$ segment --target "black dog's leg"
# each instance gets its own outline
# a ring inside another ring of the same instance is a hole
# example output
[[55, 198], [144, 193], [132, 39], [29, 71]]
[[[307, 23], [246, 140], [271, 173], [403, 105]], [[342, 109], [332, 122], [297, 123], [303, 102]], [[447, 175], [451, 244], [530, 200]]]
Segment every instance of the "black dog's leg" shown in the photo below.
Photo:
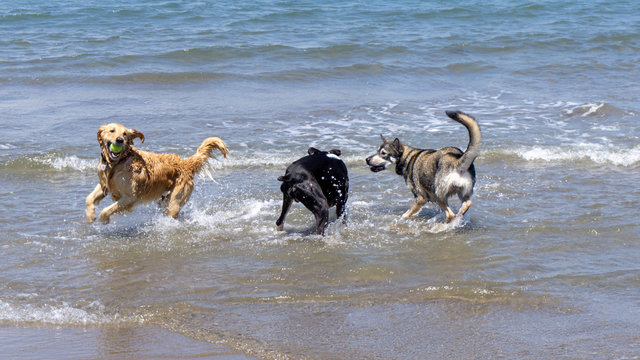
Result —
[[328, 222], [329, 212], [329, 208], [328, 203], [318, 184], [311, 182], [311, 183], [295, 185], [295, 198], [314, 214], [316, 222], [316, 234], [323, 235]]
[[290, 208], [293, 201], [293, 198], [286, 192], [284, 193], [283, 194], [283, 201], [281, 214], [276, 223], [278, 231], [282, 231], [283, 229], [284, 222], [286, 215]]
[[307, 206], [308, 209], [312, 211], [315, 217], [316, 223], [316, 234], [320, 235], [324, 235], [324, 231], [328, 223], [329, 212], [329, 208], [327, 203], [323, 195], [323, 199], [313, 199], [315, 200], [311, 206]]
[[345, 210], [346, 203], [348, 198], [348, 179], [344, 185], [340, 187], [339, 198], [336, 205], [336, 212], [337, 218], [343, 216], [342, 220], [345, 224], [347, 219], [347, 214], [344, 214]]

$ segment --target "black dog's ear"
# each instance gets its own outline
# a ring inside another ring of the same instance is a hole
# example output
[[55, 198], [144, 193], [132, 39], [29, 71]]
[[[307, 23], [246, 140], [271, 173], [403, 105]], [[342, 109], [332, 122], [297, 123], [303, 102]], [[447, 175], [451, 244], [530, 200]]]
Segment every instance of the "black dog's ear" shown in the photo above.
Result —
[[280, 176], [277, 179], [277, 180], [283, 182], [291, 182], [292, 180], [292, 174], [289, 172], [288, 172], [284, 174], [286, 175]]
[[338, 149], [332, 149], [328, 151], [330, 152], [329, 153], [339, 156], [341, 155], [341, 151]]
[[313, 155], [321, 152], [321, 151], [313, 147], [309, 147], [308, 152], [307, 150], [308, 154], [309, 155]]
[[395, 139], [392, 144], [397, 151], [401, 153], [403, 149], [403, 145], [402, 144], [398, 138], [395, 138]]

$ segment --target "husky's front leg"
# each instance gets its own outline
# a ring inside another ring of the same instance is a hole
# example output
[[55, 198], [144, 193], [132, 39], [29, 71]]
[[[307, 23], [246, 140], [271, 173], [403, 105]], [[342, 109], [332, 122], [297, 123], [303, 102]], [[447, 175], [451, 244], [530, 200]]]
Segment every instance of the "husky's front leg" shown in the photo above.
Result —
[[417, 215], [426, 203], [426, 200], [421, 197], [416, 197], [413, 204], [412, 205], [402, 216], [402, 218], [408, 218]]

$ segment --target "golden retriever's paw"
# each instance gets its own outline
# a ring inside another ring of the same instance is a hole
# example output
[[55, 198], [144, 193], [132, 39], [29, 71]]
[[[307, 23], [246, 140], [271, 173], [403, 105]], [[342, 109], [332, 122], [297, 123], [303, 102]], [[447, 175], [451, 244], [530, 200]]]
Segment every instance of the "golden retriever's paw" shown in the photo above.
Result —
[[102, 212], [99, 217], [99, 221], [103, 223], [104, 224], [108, 224], [110, 221], [110, 216], [105, 214], [106, 213]]
[[85, 212], [86, 218], [89, 224], [92, 224], [95, 220], [96, 218], [95, 211], [92, 207], [92, 209], [87, 208]]

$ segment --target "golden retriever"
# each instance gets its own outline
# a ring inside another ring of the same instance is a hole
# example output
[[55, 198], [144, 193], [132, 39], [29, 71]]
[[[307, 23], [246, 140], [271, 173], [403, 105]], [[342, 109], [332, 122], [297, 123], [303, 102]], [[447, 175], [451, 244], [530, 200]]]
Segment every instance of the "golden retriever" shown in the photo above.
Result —
[[194, 185], [193, 181], [195, 173], [202, 167], [209, 157], [213, 149], [218, 149], [227, 159], [228, 149], [219, 137], [210, 137], [205, 139], [195, 153], [186, 160], [175, 154], [159, 154], [140, 150], [133, 147], [133, 141], [137, 138], [144, 142], [145, 136], [140, 132], [116, 123], [100, 126], [97, 133], [97, 138], [101, 148], [101, 161], [98, 171], [100, 182], [86, 198], [86, 217], [90, 224], [96, 219], [95, 206], [110, 193], [115, 203], [100, 211], [99, 220], [106, 224], [113, 214], [131, 210], [135, 204], [160, 199], [165, 214], [177, 218], [181, 208], [188, 200], [193, 190]]

